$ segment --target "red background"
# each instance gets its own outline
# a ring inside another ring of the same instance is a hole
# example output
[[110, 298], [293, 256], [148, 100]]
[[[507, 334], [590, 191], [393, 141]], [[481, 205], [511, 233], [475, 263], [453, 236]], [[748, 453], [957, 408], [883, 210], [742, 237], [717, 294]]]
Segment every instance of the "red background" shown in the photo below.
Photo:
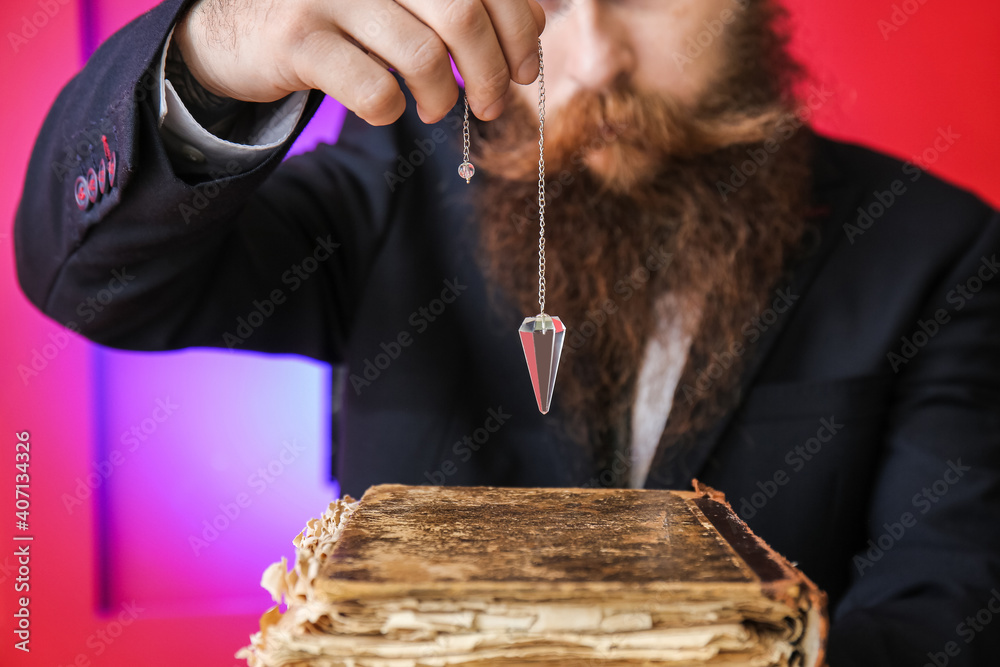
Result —
[[[228, 613], [213, 607], [210, 593], [173, 614], [143, 614], [98, 654], [92, 636], [115, 619], [99, 609], [100, 567], [95, 541], [95, 518], [91, 508], [67, 518], [59, 494], [88, 470], [96, 450], [94, 346], [75, 337], [44, 376], [26, 387], [17, 374], [16, 366], [56, 329], [21, 296], [14, 274], [11, 225], [31, 146], [47, 109], [63, 84], [80, 68], [88, 46], [80, 35], [106, 36], [152, 4], [119, 0], [92, 0], [88, 14], [77, 1], [41, 0], [59, 11], [17, 49], [9, 37], [22, 31], [25, 19], [41, 11], [39, 0], [5, 0], [0, 11], [0, 84], [4, 93], [0, 116], [4, 148], [0, 162], [0, 420], [0, 664], [68, 665], [80, 654], [96, 665], [235, 665], [234, 650], [245, 643], [267, 601]], [[1000, 204], [1000, 169], [995, 154], [1000, 142], [996, 108], [1000, 100], [1000, 52], [996, 40], [1000, 3], [972, 0], [959, 4], [942, 1], [847, 0], [837, 3], [789, 0], [796, 26], [796, 45], [817, 81], [835, 93], [815, 117], [814, 125], [822, 131], [909, 159], [931, 147], [940, 130], [949, 128], [961, 138], [929, 167], [933, 172], [971, 189], [995, 205]], [[32, 515], [37, 543], [32, 562], [32, 653], [13, 652], [12, 613], [16, 598], [8, 557], [13, 551], [14, 433], [29, 429], [32, 441]], [[185, 572], [166, 569], [159, 576], [180, 578]], [[246, 580], [247, 591], [258, 590], [256, 579]], [[886, 33], [894, 14], [901, 25]], [[94, 17], [89, 27], [80, 25], [83, 16]], [[302, 526], [289, 525], [288, 539]], [[272, 556], [290, 555], [290, 549]]]

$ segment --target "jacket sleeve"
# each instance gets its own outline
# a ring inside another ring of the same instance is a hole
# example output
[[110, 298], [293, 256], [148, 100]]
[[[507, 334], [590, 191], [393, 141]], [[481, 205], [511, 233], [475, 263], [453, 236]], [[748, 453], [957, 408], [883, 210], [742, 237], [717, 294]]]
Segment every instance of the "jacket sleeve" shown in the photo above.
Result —
[[202, 345], [301, 354], [332, 362], [340, 361], [354, 310], [384, 232], [391, 201], [382, 175], [396, 157], [393, 128], [374, 128], [349, 114], [337, 146], [323, 145], [310, 153], [281, 162], [288, 148], [319, 106], [323, 94], [313, 91], [289, 141], [258, 165], [244, 168], [235, 160], [208, 176], [176, 174], [159, 132], [156, 109], [158, 56], [173, 25], [192, 0], [167, 0], [114, 34], [62, 91], [48, 114], [33, 150], [15, 222], [15, 250], [19, 280], [27, 297], [49, 317], [99, 343], [124, 349], [161, 350]]
[[994, 665], [1000, 652], [1000, 263], [1000, 216], [990, 210], [984, 216], [981, 231], [959, 260], [941, 272], [910, 332], [887, 355], [886, 362], [896, 373], [896, 388], [888, 426], [886, 450], [872, 492], [866, 544], [859, 548], [851, 565], [852, 583], [834, 615], [830, 639], [830, 667], [848, 667], [896, 665], [964, 667]]

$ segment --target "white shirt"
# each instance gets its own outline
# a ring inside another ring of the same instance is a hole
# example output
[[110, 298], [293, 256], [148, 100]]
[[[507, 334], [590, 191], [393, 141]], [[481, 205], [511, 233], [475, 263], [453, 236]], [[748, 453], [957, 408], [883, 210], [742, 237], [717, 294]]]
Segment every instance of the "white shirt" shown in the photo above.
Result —
[[166, 55], [174, 33], [171, 29], [161, 54], [158, 75], [158, 122], [161, 135], [168, 151], [175, 157], [183, 157], [187, 166], [185, 170], [191, 173], [208, 173], [235, 162], [240, 174], [258, 165], [289, 139], [306, 106], [308, 91], [298, 91], [278, 102], [261, 106], [265, 111], [259, 115], [258, 121], [251, 133], [247, 145], [229, 142], [212, 134], [197, 122], [183, 103], [170, 81], [165, 78]]
[[674, 394], [686, 361], [691, 341], [679, 318], [676, 299], [669, 293], [660, 297], [656, 304], [656, 327], [647, 343], [638, 378], [631, 422], [631, 466], [629, 472], [629, 487], [643, 488], [653, 458], [672, 406]]

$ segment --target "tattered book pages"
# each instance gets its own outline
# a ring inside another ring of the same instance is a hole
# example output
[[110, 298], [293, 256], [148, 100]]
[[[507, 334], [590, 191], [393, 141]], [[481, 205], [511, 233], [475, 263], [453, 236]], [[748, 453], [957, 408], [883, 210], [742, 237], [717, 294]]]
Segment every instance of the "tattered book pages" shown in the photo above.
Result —
[[320, 519], [313, 519], [295, 539], [296, 561], [290, 572], [285, 559], [269, 567], [261, 581], [278, 604], [261, 617], [261, 630], [236, 654], [252, 667], [425, 667], [497, 665], [593, 666], [664, 665], [817, 666], [823, 666], [827, 625], [824, 593], [752, 533], [715, 491], [701, 487], [695, 492], [631, 489], [448, 487], [382, 485], [370, 487], [359, 502], [349, 497], [333, 502]]

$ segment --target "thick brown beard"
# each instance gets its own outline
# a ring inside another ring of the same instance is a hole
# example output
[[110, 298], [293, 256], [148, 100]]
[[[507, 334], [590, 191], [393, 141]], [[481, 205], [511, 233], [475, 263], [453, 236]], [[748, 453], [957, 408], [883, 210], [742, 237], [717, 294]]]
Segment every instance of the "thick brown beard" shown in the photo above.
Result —
[[[729, 68], [698, 108], [686, 109], [618, 82], [611, 90], [583, 93], [546, 122], [546, 183], [547, 313], [559, 315], [568, 328], [555, 401], [561, 423], [573, 440], [587, 449], [598, 470], [609, 469], [615, 450], [628, 445], [630, 408], [646, 344], [656, 324], [655, 300], [669, 291], [676, 299], [676, 312], [669, 313], [693, 339], [666, 430], [671, 443], [710, 426], [729, 407], [749, 353], [733, 355], [729, 367], [701, 382], [714, 356], [748, 344], [743, 328], [773, 300], [772, 294], [802, 237], [811, 177], [809, 132], [790, 132], [798, 126], [788, 88], [797, 71], [773, 25], [777, 11], [768, 2], [751, 2], [734, 33]], [[515, 103], [498, 122], [476, 125], [475, 162], [482, 168], [484, 184], [478, 204], [481, 222], [481, 261], [499, 300], [512, 301], [527, 315], [537, 313], [537, 118], [527, 106]], [[766, 156], [742, 187], [719, 190], [752, 155]]]

